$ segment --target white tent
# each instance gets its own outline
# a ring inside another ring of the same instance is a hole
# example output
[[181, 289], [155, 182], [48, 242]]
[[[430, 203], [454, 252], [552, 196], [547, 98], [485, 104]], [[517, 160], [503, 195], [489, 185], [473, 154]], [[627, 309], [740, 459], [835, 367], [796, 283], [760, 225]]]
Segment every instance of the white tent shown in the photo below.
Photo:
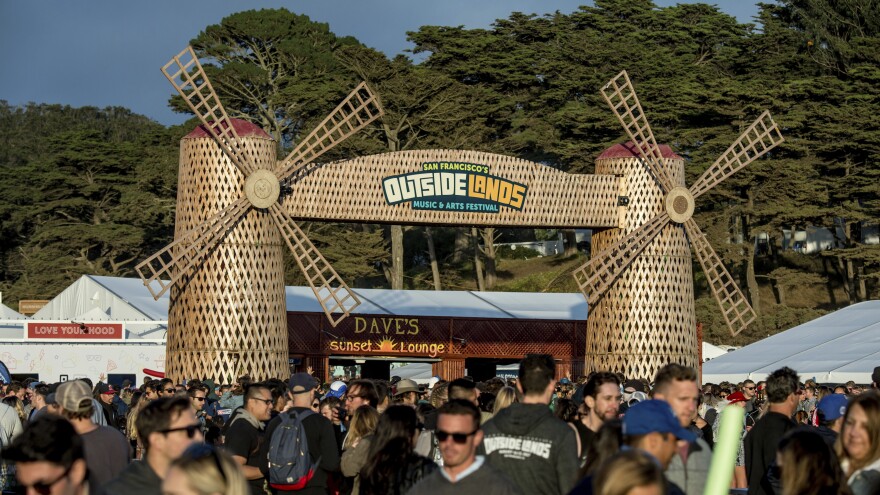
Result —
[[23, 332], [24, 321], [28, 319], [28, 317], [16, 311], [1, 303], [0, 304], [0, 338], [20, 338]]
[[32, 316], [33, 320], [92, 322], [101, 321], [125, 321], [128, 339], [162, 339], [168, 326], [163, 323], [153, 323], [167, 321], [169, 298], [168, 291], [158, 300], [154, 300], [150, 293], [139, 279], [88, 275], [84, 275], [59, 294]]
[[142, 321], [167, 320], [169, 297], [167, 292], [157, 301], [153, 299], [149, 292], [139, 279], [101, 276], [84, 275], [54, 298], [31, 317], [36, 320], [71, 320], [98, 307], [110, 319], [120, 321], [138, 320]]
[[28, 317], [12, 309], [4, 304], [0, 303], [0, 320], [24, 320]]
[[871, 374], [874, 368], [880, 365], [880, 301], [867, 301], [850, 306], [816, 319], [711, 360], [703, 365], [703, 381], [713, 383], [724, 381], [739, 381], [749, 378], [756, 381], [763, 380], [774, 370], [787, 366], [797, 371], [802, 379], [814, 378], [820, 383], [842, 383], [851, 380], [861, 384], [871, 383]]
[[[352, 314], [415, 315], [441, 317], [453, 317], [570, 320], [587, 320], [588, 304], [581, 293], [533, 293], [454, 291], [363, 289], [351, 289], [361, 299], [361, 304], [353, 310]], [[322, 313], [322, 308], [309, 287], [287, 286], [286, 291], [286, 311]]]
[[728, 351], [720, 347], [707, 342], [702, 342], [702, 356], [703, 362], [719, 357], [728, 353]]

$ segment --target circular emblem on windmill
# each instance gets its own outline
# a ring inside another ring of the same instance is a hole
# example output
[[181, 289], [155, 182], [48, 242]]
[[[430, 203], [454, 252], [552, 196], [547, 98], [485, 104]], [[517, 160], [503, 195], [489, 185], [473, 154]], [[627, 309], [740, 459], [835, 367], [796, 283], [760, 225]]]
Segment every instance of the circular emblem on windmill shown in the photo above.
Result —
[[695, 205], [694, 198], [687, 188], [680, 186], [672, 189], [665, 198], [665, 208], [671, 220], [677, 223], [683, 223], [692, 217]]
[[257, 208], [266, 208], [273, 204], [278, 199], [280, 192], [280, 185], [279, 181], [273, 172], [265, 169], [260, 169], [253, 172], [247, 179], [245, 183], [245, 194], [249, 201]]

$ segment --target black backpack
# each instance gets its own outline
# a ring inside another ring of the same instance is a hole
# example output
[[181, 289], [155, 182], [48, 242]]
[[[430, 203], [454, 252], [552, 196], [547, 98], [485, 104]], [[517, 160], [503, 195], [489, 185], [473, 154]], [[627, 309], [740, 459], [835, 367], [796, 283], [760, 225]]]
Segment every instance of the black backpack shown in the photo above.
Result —
[[282, 421], [273, 432], [271, 437], [268, 458], [268, 465], [269, 471], [268, 480], [269, 486], [277, 490], [286, 491], [302, 490], [312, 478], [317, 470], [320, 462], [320, 458], [315, 462], [311, 461], [303, 420], [315, 412], [308, 410], [303, 410], [280, 415]]

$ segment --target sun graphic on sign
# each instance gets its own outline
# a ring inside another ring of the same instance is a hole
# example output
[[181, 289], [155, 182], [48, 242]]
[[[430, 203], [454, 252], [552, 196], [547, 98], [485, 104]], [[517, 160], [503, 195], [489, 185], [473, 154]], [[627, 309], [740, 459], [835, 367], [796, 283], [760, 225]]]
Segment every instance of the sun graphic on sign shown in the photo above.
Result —
[[394, 343], [393, 339], [389, 339], [385, 338], [378, 342], [378, 350], [384, 352], [394, 352]]

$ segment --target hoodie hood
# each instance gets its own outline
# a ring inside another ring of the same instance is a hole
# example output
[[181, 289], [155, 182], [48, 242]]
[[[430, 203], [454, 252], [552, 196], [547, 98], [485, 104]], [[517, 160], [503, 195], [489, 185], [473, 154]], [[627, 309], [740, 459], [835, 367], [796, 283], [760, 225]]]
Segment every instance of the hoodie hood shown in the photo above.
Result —
[[243, 408], [238, 408], [234, 413], [234, 418], [230, 421], [230, 425], [237, 420], [241, 419], [247, 422], [251, 425], [258, 430], [262, 430], [264, 427], [263, 423], [253, 416], [250, 412]]
[[213, 380], [207, 379], [202, 382], [208, 389], [207, 398], [212, 401], [217, 401], [221, 398], [215, 393], [216, 385]]
[[508, 434], [523, 436], [534, 430], [538, 424], [550, 417], [554, 416], [548, 405], [540, 404], [531, 404], [515, 403], [502, 410], [492, 418], [499, 431]]

